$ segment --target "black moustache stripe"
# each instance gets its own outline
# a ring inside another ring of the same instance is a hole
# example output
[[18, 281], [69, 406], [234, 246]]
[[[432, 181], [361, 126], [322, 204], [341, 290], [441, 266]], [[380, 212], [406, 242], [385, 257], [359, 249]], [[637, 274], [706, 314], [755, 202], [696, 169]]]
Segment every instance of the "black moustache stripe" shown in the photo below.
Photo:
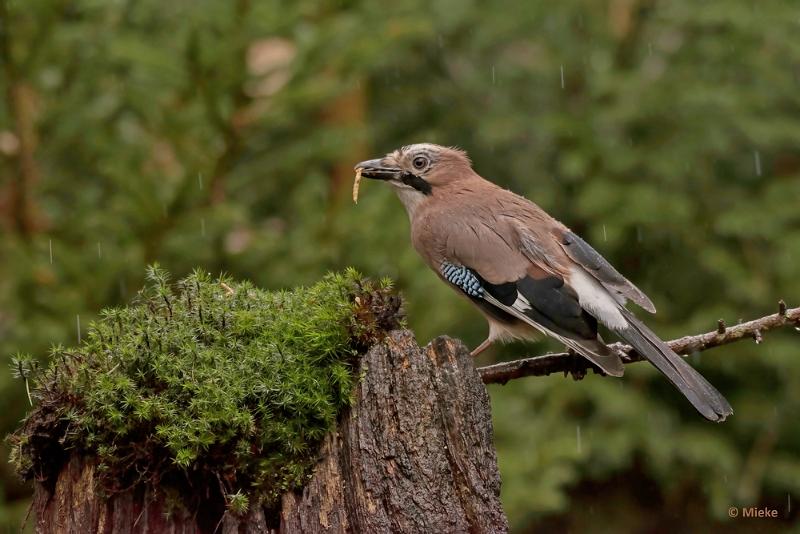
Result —
[[411, 173], [406, 172], [400, 177], [400, 181], [406, 185], [410, 186], [426, 195], [431, 195], [432, 189], [431, 185], [426, 181], [422, 178], [418, 176]]

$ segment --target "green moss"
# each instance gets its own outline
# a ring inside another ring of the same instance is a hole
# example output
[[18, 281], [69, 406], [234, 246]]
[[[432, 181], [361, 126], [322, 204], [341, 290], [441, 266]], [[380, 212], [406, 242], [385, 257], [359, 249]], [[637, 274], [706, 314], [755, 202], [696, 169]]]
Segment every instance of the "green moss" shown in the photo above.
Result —
[[242, 516], [246, 515], [249, 509], [249, 500], [247, 496], [240, 491], [237, 491], [237, 493], [226, 496], [226, 501], [227, 509], [237, 516]]
[[241, 512], [249, 502], [274, 503], [284, 491], [302, 486], [311, 471], [320, 441], [333, 426], [340, 412], [351, 403], [351, 392], [357, 377], [356, 356], [385, 331], [398, 325], [399, 303], [388, 282], [370, 283], [353, 270], [331, 275], [309, 288], [269, 292], [224, 278], [215, 280], [200, 271], [171, 287], [166, 273], [155, 266], [148, 269], [148, 284], [130, 307], [105, 310], [79, 348], [53, 348], [51, 365], [41, 373], [29, 368], [22, 357], [15, 361], [18, 375], [33, 382], [32, 396], [37, 405], [11, 439], [14, 451], [11, 459], [23, 477], [50, 478], [72, 451], [96, 457], [103, 488], [110, 493], [141, 483], [207, 485], [232, 497], [228, 505]]

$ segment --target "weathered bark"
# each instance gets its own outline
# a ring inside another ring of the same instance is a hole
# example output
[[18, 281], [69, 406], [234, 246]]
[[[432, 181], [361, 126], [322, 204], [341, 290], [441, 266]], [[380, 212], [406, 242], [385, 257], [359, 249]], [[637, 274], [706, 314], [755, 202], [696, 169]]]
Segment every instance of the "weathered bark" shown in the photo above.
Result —
[[314, 475], [303, 490], [284, 494], [279, 514], [254, 506], [245, 518], [237, 517], [209, 506], [192, 515], [178, 513], [164, 514], [169, 508], [165, 495], [156, 488], [138, 488], [105, 500], [94, 492], [94, 468], [90, 459], [74, 458], [63, 468], [53, 488], [37, 482], [34, 505], [37, 533], [213, 532], [251, 534], [278, 531], [285, 533], [394, 532], [506, 532], [507, 522], [499, 501], [500, 480], [492, 440], [492, 427], [488, 396], [464, 344], [448, 338], [439, 338], [423, 349], [418, 347], [410, 331], [395, 331], [382, 343], [373, 347], [362, 359], [364, 375], [357, 388], [355, 405], [343, 416], [337, 430], [326, 437]]
[[36, 533], [81, 534], [97, 533], [110, 534], [125, 534], [137, 532], [154, 532], [174, 534], [198, 532], [196, 521], [184, 513], [178, 512], [170, 517], [164, 498], [155, 496], [153, 488], [144, 487], [122, 493], [108, 500], [96, 493], [94, 463], [90, 460], [74, 456], [63, 468], [51, 492], [45, 483], [36, 482], [33, 505], [36, 515]]
[[359, 386], [357, 404], [340, 426], [338, 435], [329, 436], [324, 447], [326, 455], [319, 467], [316, 476], [300, 495], [284, 495], [281, 516], [282, 532], [502, 532], [507, 530], [506, 520], [499, 503], [500, 482], [493, 445], [488, 396], [463, 344], [448, 338], [438, 338], [423, 350], [418, 348], [410, 332], [396, 332], [383, 344], [373, 348], [366, 359], [367, 374]]

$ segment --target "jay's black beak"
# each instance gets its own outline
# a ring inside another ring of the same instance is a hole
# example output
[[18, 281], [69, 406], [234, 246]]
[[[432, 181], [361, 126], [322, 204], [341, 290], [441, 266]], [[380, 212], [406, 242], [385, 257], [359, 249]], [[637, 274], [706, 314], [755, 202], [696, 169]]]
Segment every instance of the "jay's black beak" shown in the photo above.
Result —
[[382, 180], [390, 180], [399, 178], [404, 173], [401, 169], [384, 165], [381, 159], [374, 159], [358, 163], [355, 167], [356, 170], [361, 169], [361, 176], [368, 178]]

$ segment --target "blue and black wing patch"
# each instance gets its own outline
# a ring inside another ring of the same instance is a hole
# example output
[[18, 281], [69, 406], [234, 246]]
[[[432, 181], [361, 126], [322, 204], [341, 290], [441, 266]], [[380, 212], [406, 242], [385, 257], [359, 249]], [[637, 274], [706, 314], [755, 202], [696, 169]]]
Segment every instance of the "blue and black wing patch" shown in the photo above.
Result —
[[[550, 276], [540, 279], [526, 276], [516, 281], [499, 284], [492, 284], [483, 279], [478, 273], [464, 266], [457, 266], [445, 261], [440, 268], [443, 277], [473, 299], [485, 311], [497, 319], [508, 322], [520, 319], [519, 314], [523, 315], [532, 322], [558, 335], [575, 339], [597, 339], [597, 320], [580, 307], [577, 295], [568, 287], [560, 277]], [[502, 306], [491, 304], [493, 300]]]
[[440, 270], [442, 275], [447, 281], [456, 286], [469, 296], [477, 298], [482, 298], [484, 293], [482, 282], [472, 271], [463, 266], [457, 266], [445, 261], [441, 266]]
[[474, 271], [465, 266], [454, 265], [446, 262], [439, 268], [443, 277], [463, 292], [490, 317], [507, 324], [523, 322], [562, 341], [565, 345], [586, 357], [610, 375], [619, 376], [623, 375], [623, 366], [619, 356], [608, 348], [599, 337], [597, 320], [580, 306], [577, 295], [560, 277], [549, 275], [538, 278], [527, 275], [516, 281], [499, 284], [491, 284]]

